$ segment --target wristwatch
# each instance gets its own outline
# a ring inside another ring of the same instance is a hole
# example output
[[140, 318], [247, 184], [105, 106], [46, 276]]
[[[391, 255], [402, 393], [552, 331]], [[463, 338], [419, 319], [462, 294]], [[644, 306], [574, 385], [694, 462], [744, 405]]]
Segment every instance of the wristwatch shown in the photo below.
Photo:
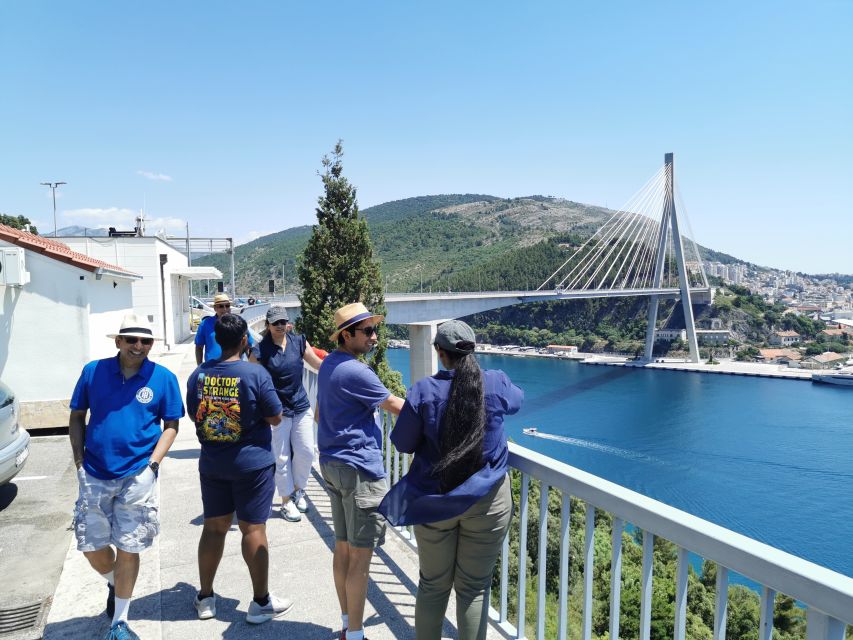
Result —
[[155, 475], [156, 476], [158, 476], [160, 464], [158, 462], [152, 461], [148, 465]]

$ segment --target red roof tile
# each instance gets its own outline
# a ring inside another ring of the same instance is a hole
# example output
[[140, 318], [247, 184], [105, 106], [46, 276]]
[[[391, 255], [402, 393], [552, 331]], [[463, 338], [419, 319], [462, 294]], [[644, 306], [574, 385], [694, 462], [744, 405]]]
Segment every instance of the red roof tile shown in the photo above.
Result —
[[66, 245], [56, 240], [40, 236], [5, 225], [0, 224], [0, 239], [59, 261], [72, 265], [90, 272], [95, 272], [98, 268], [107, 269], [118, 274], [125, 274], [132, 277], [140, 277], [139, 275], [120, 266], [111, 264], [72, 250]]

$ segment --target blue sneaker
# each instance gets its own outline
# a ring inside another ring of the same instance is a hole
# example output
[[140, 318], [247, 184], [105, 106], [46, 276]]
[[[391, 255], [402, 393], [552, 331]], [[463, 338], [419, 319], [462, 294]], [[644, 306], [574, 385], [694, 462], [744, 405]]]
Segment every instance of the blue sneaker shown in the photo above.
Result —
[[132, 631], [124, 621], [120, 621], [111, 627], [108, 633], [103, 640], [140, 640], [139, 636]]

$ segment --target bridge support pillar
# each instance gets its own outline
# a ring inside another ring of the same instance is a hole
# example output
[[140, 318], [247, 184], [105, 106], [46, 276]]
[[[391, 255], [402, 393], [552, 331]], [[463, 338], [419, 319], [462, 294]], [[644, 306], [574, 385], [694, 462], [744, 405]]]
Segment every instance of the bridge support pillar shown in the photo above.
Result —
[[433, 347], [433, 343], [437, 332], [437, 327], [440, 322], [427, 322], [425, 323], [409, 324], [410, 362], [410, 382], [413, 383], [421, 378], [433, 375], [438, 369], [438, 362], [437, 355]]

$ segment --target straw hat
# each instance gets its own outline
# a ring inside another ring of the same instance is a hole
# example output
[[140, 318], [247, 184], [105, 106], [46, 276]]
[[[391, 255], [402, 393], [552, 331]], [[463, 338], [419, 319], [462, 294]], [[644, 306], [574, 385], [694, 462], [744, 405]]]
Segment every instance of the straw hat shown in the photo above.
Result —
[[373, 319], [377, 322], [384, 320], [384, 316], [373, 314], [361, 303], [352, 303], [339, 308], [334, 314], [334, 322], [336, 329], [330, 336], [331, 341], [336, 342], [340, 333], [342, 330], [368, 319]]
[[219, 293], [214, 296], [213, 303], [214, 305], [222, 303], [230, 303], [232, 302], [228, 295], [224, 293]]
[[162, 338], [154, 335], [151, 325], [145, 316], [138, 315], [133, 313], [124, 316], [118, 333], [107, 334], [107, 338], [113, 338], [126, 336], [131, 337], [152, 338], [155, 340], [162, 340]]

